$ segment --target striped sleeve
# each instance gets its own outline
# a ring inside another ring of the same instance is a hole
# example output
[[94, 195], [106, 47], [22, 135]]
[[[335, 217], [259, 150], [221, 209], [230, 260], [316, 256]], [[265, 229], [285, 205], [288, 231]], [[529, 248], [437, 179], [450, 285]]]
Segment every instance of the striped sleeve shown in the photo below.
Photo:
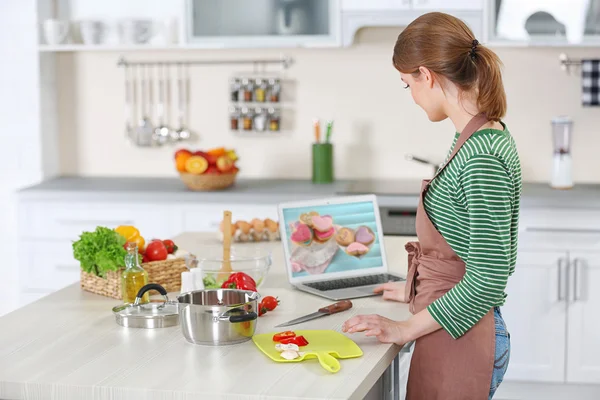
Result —
[[502, 300], [508, 277], [511, 263], [511, 228], [513, 184], [501, 160], [493, 155], [479, 154], [467, 160], [457, 179], [458, 190], [464, 195], [469, 221], [469, 241], [466, 261], [466, 272], [462, 280], [453, 288], [430, 305], [428, 309], [433, 318], [455, 339], [461, 337], [474, 325], [497, 303]]

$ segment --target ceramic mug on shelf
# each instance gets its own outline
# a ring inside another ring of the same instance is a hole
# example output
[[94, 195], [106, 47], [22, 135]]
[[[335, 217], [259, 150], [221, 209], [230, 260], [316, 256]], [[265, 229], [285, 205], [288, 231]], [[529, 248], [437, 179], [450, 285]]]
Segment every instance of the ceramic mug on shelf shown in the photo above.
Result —
[[92, 45], [96, 45], [104, 43], [106, 38], [107, 29], [107, 25], [101, 21], [91, 20], [85, 20], [79, 22], [79, 27], [82, 40], [84, 44]]
[[66, 39], [69, 32], [69, 21], [60, 20], [56, 19], [48, 19], [43, 22], [43, 31], [45, 40], [48, 45], [56, 45], [64, 43]]
[[120, 39], [122, 44], [144, 44], [149, 42], [151, 38], [155, 35], [157, 30], [155, 22], [151, 20], [138, 20], [133, 19], [129, 20], [124, 20], [119, 22], [119, 31]]

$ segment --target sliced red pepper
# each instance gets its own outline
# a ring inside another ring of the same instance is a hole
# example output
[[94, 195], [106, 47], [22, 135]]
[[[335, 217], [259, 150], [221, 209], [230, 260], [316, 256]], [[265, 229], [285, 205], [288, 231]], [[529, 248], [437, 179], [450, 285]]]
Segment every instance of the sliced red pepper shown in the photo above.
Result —
[[280, 340], [280, 343], [285, 344], [295, 344], [300, 347], [302, 347], [308, 345], [308, 341], [304, 338], [306, 337], [302, 336], [296, 336]]
[[296, 334], [292, 331], [284, 331], [286, 332], [281, 332], [274, 335], [273, 337], [273, 341], [278, 342], [282, 342], [282, 340], [292, 338], [296, 336]]
[[257, 291], [256, 284], [253, 278], [246, 274], [242, 272], [236, 272], [231, 274], [227, 280], [222, 284], [221, 288], [230, 288], [242, 290]]

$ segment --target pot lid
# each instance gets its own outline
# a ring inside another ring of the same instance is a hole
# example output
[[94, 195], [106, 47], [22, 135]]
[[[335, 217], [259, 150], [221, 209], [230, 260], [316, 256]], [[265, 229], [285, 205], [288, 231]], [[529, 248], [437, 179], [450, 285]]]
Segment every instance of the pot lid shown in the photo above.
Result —
[[[179, 324], [179, 313], [178, 302], [169, 300], [165, 289], [160, 284], [147, 284], [139, 290], [134, 303], [127, 303], [113, 308], [113, 312], [119, 325], [130, 327], [150, 328], [167, 327]], [[157, 290], [164, 298], [164, 302], [152, 302], [141, 304], [140, 302], [144, 294], [151, 290]]]

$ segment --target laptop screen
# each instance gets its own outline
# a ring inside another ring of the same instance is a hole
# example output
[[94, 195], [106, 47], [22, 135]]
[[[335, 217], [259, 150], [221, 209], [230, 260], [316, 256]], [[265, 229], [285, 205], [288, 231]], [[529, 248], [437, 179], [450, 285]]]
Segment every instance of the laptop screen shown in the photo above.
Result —
[[288, 269], [291, 268], [291, 278], [313, 277], [317, 279], [332, 275], [359, 275], [371, 269], [385, 267], [383, 248], [381, 243], [379, 211], [374, 196], [361, 196], [356, 201], [340, 198], [318, 204], [304, 205], [281, 205], [280, 216], [283, 220], [282, 238], [285, 242]]

